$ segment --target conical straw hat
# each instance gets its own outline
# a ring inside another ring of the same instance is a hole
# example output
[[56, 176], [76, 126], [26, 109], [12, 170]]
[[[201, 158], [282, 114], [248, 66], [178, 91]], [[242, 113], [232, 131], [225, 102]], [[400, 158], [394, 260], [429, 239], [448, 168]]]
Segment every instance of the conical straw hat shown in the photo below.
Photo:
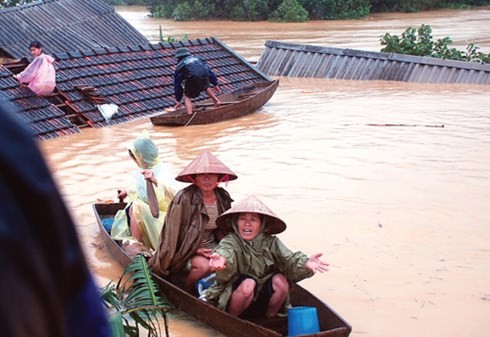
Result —
[[228, 230], [231, 223], [231, 220], [235, 214], [240, 213], [258, 213], [264, 215], [266, 219], [265, 223], [266, 225], [266, 233], [271, 235], [280, 233], [284, 231], [287, 227], [284, 221], [281, 220], [277, 215], [255, 196], [251, 195], [245, 199], [234, 204], [230, 209], [223, 213], [217, 218], [216, 223], [219, 227], [227, 227]]
[[233, 180], [237, 179], [237, 175], [211, 153], [207, 151], [204, 151], [189, 164], [175, 179], [182, 182], [193, 182], [193, 175], [200, 174], [218, 174], [224, 176], [220, 178], [221, 182]]

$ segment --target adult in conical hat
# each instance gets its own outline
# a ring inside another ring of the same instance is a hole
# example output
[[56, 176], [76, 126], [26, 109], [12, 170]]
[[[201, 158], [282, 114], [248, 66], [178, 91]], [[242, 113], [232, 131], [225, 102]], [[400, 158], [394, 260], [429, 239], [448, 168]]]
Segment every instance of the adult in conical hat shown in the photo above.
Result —
[[231, 221], [233, 217], [240, 213], [257, 213], [263, 215], [262, 225], [266, 234], [273, 235], [283, 232], [287, 227], [284, 221], [283, 221], [266, 205], [255, 196], [252, 195], [235, 204], [228, 210], [219, 216], [216, 221], [218, 226], [229, 229], [231, 225]]
[[193, 160], [175, 179], [182, 182], [188, 182], [195, 183], [195, 175], [200, 174], [217, 174], [220, 176], [219, 181], [223, 182], [237, 179], [237, 175], [215, 156], [211, 153], [207, 151], [204, 151]]
[[285, 313], [288, 306], [288, 296], [291, 283], [310, 277], [317, 271], [322, 272], [327, 270], [328, 264], [320, 260], [321, 252], [309, 257], [300, 251], [293, 252], [285, 246], [277, 236], [270, 234], [276, 234], [285, 230], [286, 224], [255, 196], [251, 196], [234, 205], [231, 209], [221, 215], [217, 220], [218, 226], [226, 226], [230, 223], [233, 231], [223, 238], [210, 256], [209, 263], [210, 267], [216, 271], [216, 284], [211, 286], [206, 293], [206, 298], [209, 303], [227, 311], [232, 315], [247, 319], [264, 316], [269, 317], [275, 317], [279, 312]]
[[163, 226], [157, 251], [149, 261], [150, 266], [154, 272], [166, 277], [181, 273], [186, 273], [185, 289], [191, 293], [195, 288], [195, 283], [212, 272], [208, 260], [213, 248], [225, 234], [216, 226], [216, 218], [231, 207], [232, 200], [228, 192], [218, 185], [222, 182], [237, 179], [237, 175], [212, 154], [206, 151], [197, 156], [175, 179], [179, 181], [192, 183], [176, 194], [169, 207]]

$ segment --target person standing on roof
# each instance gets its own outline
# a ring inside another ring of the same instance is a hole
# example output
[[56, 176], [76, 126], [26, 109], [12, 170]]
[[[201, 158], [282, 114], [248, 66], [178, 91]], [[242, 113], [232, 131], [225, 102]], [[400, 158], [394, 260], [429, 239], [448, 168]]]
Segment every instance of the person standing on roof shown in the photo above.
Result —
[[49, 55], [44, 54], [42, 44], [38, 41], [33, 41], [29, 46], [30, 53], [34, 58], [32, 62], [27, 66], [25, 70], [13, 76], [22, 84], [27, 83], [29, 88], [38, 96], [47, 96], [52, 93], [56, 85], [56, 73], [53, 64], [54, 58]]
[[220, 107], [220, 102], [214, 93], [211, 87], [211, 83], [214, 87], [214, 89], [219, 95], [222, 91], [218, 85], [218, 81], [216, 75], [206, 63], [201, 58], [192, 55], [187, 48], [179, 48], [176, 52], [177, 64], [174, 77], [174, 92], [177, 103], [174, 109], [180, 109], [182, 105], [181, 101], [184, 96], [186, 110], [188, 114], [192, 114], [192, 104], [191, 99], [199, 96], [202, 91], [206, 91], [207, 93], [213, 101], [216, 107]]

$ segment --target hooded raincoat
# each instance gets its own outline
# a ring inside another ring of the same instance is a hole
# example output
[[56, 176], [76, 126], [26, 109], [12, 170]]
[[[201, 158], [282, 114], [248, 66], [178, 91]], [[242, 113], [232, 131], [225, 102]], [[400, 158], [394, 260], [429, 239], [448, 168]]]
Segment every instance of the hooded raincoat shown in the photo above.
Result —
[[[263, 286], [270, 277], [277, 273], [281, 273], [287, 278], [289, 283], [298, 282], [306, 278], [313, 276], [314, 272], [305, 266], [309, 257], [305, 254], [301, 252], [293, 252], [286, 247], [277, 236], [265, 234], [262, 230], [254, 240], [248, 241], [242, 239], [238, 233], [237, 223], [235, 218], [232, 225], [234, 232], [229, 234], [221, 240], [218, 246], [215, 250], [218, 254], [226, 258], [226, 269], [216, 272], [216, 284], [210, 287], [206, 294], [207, 301], [225, 311], [233, 291], [233, 284], [240, 276], [244, 275], [252, 277], [257, 283], [256, 294], [259, 294]], [[286, 301], [283, 312], [284, 312], [290, 301]]]
[[[152, 271], [162, 276], [166, 276], [170, 273], [182, 271], [191, 257], [195, 254], [201, 243], [205, 225], [209, 219], [204, 202], [201, 190], [194, 184], [192, 184], [177, 193], [169, 206], [161, 234], [158, 249], [149, 261]], [[228, 192], [220, 187], [216, 187], [214, 191], [216, 195], [216, 199], [219, 215], [230, 208], [232, 200]]]
[[52, 93], [56, 85], [56, 74], [53, 66], [54, 58], [49, 55], [41, 54], [35, 58], [26, 68], [26, 69], [17, 75], [17, 79], [22, 83], [28, 83], [28, 87], [37, 95], [42, 96], [46, 96]]
[[[123, 210], [117, 212], [111, 232], [112, 237], [117, 240], [134, 239], [131, 235], [127, 215], [127, 208], [131, 207], [133, 215], [142, 233], [143, 244], [149, 248], [154, 249], [158, 246], [158, 240], [166, 213], [169, 205], [174, 195], [174, 191], [171, 186], [170, 175], [166, 166], [160, 162], [156, 146], [148, 137], [144, 136], [135, 140], [132, 150], [138, 165], [135, 175], [136, 184], [134, 189], [128, 190], [128, 206]], [[147, 199], [146, 180], [141, 172], [145, 166], [149, 169], [153, 169], [154, 175], [158, 182], [158, 186], [154, 186], [155, 193], [158, 201], [159, 210], [159, 214], [158, 218], [154, 218], [151, 212], [149, 204]]]

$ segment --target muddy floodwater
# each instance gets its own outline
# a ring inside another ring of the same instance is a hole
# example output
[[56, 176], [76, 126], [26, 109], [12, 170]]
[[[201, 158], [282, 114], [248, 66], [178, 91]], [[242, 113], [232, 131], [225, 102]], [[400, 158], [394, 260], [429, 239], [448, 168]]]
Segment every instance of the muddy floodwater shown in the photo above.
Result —
[[[130, 187], [134, 164], [127, 155], [126, 145], [146, 129], [160, 148], [161, 158], [168, 163], [176, 176], [201, 150], [210, 150], [236, 172], [239, 178], [225, 186], [236, 201], [254, 193], [267, 203], [289, 226], [279, 237], [292, 249], [311, 254], [323, 251], [325, 260], [331, 264], [330, 271], [301, 282], [304, 286], [330, 305], [353, 326], [353, 337], [488, 337], [490, 333], [490, 171], [490, 86], [280, 78], [280, 87], [270, 101], [256, 113], [239, 119], [209, 125], [174, 128], [153, 126], [148, 119], [101, 129], [85, 129], [79, 134], [41, 142], [42, 149], [75, 220], [91, 268], [100, 286], [117, 278], [121, 271], [102, 246], [91, 205], [99, 199], [114, 199], [117, 189]], [[462, 49], [471, 41], [490, 53], [490, 8], [408, 14], [373, 15], [364, 20], [313, 22], [292, 24], [228, 22], [178, 22], [150, 19], [144, 7], [117, 7], [117, 11], [154, 43], [158, 41], [160, 25], [165, 36], [200, 38], [215, 36], [252, 62], [258, 60], [266, 40], [272, 40], [376, 51], [380, 50], [379, 38], [385, 33], [400, 34], [409, 26], [431, 25], [435, 39], [450, 36], [456, 48]], [[171, 336], [217, 336], [216, 332], [181, 314], [171, 318]], [[368, 124], [401, 124], [405, 126], [373, 126]], [[177, 189], [186, 186], [176, 182]]]

